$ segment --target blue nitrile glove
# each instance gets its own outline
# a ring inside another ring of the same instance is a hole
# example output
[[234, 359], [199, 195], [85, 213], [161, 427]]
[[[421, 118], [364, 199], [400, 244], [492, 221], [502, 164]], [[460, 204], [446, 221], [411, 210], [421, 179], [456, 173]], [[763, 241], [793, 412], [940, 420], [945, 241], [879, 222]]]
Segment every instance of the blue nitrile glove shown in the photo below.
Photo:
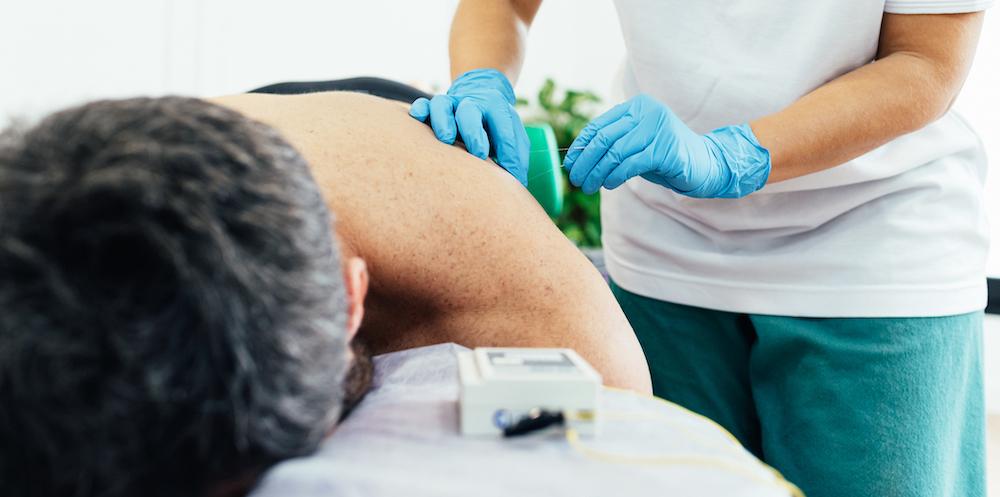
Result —
[[764, 187], [771, 169], [770, 152], [759, 143], [748, 124], [723, 127], [703, 135], [693, 132], [665, 105], [646, 95], [639, 95], [611, 109], [588, 124], [572, 144], [564, 162], [571, 182], [590, 195], [602, 188], [615, 189], [629, 179], [638, 176], [687, 196], [702, 198], [739, 198]]
[[476, 69], [465, 73], [458, 77], [445, 95], [436, 95], [430, 100], [421, 97], [412, 103], [410, 116], [425, 122], [428, 117], [436, 137], [444, 143], [453, 144], [459, 134], [469, 153], [483, 159], [494, 155], [498, 163], [521, 183], [527, 185], [530, 145], [527, 134], [515, 108], [515, 94], [509, 81], [501, 72], [494, 69]]

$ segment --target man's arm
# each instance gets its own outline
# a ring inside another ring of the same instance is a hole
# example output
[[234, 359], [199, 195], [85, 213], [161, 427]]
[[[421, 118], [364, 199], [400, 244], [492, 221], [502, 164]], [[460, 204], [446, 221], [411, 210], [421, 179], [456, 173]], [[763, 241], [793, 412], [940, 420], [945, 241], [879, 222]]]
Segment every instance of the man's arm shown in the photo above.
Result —
[[966, 14], [932, 15], [884, 15], [877, 60], [830, 82], [813, 91], [782, 111], [751, 123], [751, 127], [762, 145], [770, 151], [772, 167], [769, 182], [781, 181], [830, 168], [859, 156], [903, 134], [917, 130], [942, 116], [954, 101], [963, 84], [972, 61], [982, 24], [983, 12]]
[[452, 23], [449, 49], [451, 60], [451, 73], [453, 79], [470, 70], [481, 68], [494, 68], [504, 73], [511, 82], [516, 81], [523, 63], [526, 33], [537, 12], [542, 0], [463, 0], [458, 6]]

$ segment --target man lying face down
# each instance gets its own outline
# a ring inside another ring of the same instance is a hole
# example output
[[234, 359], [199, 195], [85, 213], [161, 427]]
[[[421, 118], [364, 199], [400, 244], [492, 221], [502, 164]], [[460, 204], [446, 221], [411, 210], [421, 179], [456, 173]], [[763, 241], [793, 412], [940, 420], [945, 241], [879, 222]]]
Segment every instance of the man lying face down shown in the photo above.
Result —
[[371, 363], [349, 344], [360, 324], [368, 274], [361, 259], [340, 257], [330, 229], [332, 218], [303, 158], [273, 130], [225, 108], [190, 99], [168, 98], [100, 102], [55, 114], [25, 134], [5, 134], [0, 145], [0, 465], [3, 496], [238, 495], [247, 489], [262, 470], [279, 461], [311, 452], [364, 390]]
[[[241, 495], [273, 463], [312, 452], [364, 391], [371, 365], [350, 343], [355, 334], [378, 353], [443, 342], [475, 346], [562, 346], [577, 349], [614, 385], [648, 392], [648, 369], [629, 327], [600, 276], [555, 228], [522, 187], [500, 169], [436, 141], [428, 128], [407, 117], [405, 106], [358, 94], [328, 94], [291, 97], [248, 95], [218, 99], [227, 108], [192, 99], [172, 98], [98, 102], [55, 114], [25, 132], [7, 132], [0, 143], [0, 327], [0, 480], [4, 496]], [[363, 327], [360, 320], [369, 277], [363, 258], [371, 271], [371, 297]], [[334, 234], [327, 206], [339, 215]]]

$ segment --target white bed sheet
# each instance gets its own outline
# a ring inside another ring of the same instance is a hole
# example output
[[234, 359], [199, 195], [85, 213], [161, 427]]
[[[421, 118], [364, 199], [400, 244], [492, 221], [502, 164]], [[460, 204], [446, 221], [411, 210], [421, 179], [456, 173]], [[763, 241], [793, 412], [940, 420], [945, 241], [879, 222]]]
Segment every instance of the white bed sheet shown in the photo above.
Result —
[[[606, 417], [599, 437], [581, 442], [601, 451], [645, 457], [665, 457], [676, 461], [671, 464], [624, 464], [595, 460], [573, 450], [561, 435], [554, 433], [507, 440], [466, 438], [458, 433], [458, 376], [455, 352], [465, 349], [450, 343], [376, 356], [376, 376], [373, 390], [313, 456], [279, 464], [267, 474], [252, 497], [405, 496], [410, 497], [575, 496], [767, 496], [790, 495], [775, 475], [714, 424], [679, 407], [626, 392], [603, 390], [601, 404]], [[705, 460], [725, 462], [725, 469]]]

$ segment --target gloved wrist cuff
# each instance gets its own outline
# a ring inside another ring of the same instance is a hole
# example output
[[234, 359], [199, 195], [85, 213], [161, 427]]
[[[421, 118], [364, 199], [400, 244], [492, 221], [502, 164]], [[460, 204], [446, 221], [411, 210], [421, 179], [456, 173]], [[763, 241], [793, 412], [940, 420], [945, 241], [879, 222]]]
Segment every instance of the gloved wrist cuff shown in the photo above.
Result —
[[455, 79], [447, 94], [451, 96], [455, 96], [477, 86], [488, 86], [499, 91], [504, 97], [510, 105], [514, 105], [516, 101], [516, 97], [511, 83], [504, 73], [496, 69], [490, 68], [481, 68], [468, 71], [462, 74]]
[[704, 136], [715, 146], [716, 155], [720, 163], [721, 173], [724, 180], [717, 191], [705, 197], [736, 198], [748, 195], [760, 189], [766, 184], [771, 168], [770, 152], [759, 143], [749, 124], [728, 126], [717, 129]]

